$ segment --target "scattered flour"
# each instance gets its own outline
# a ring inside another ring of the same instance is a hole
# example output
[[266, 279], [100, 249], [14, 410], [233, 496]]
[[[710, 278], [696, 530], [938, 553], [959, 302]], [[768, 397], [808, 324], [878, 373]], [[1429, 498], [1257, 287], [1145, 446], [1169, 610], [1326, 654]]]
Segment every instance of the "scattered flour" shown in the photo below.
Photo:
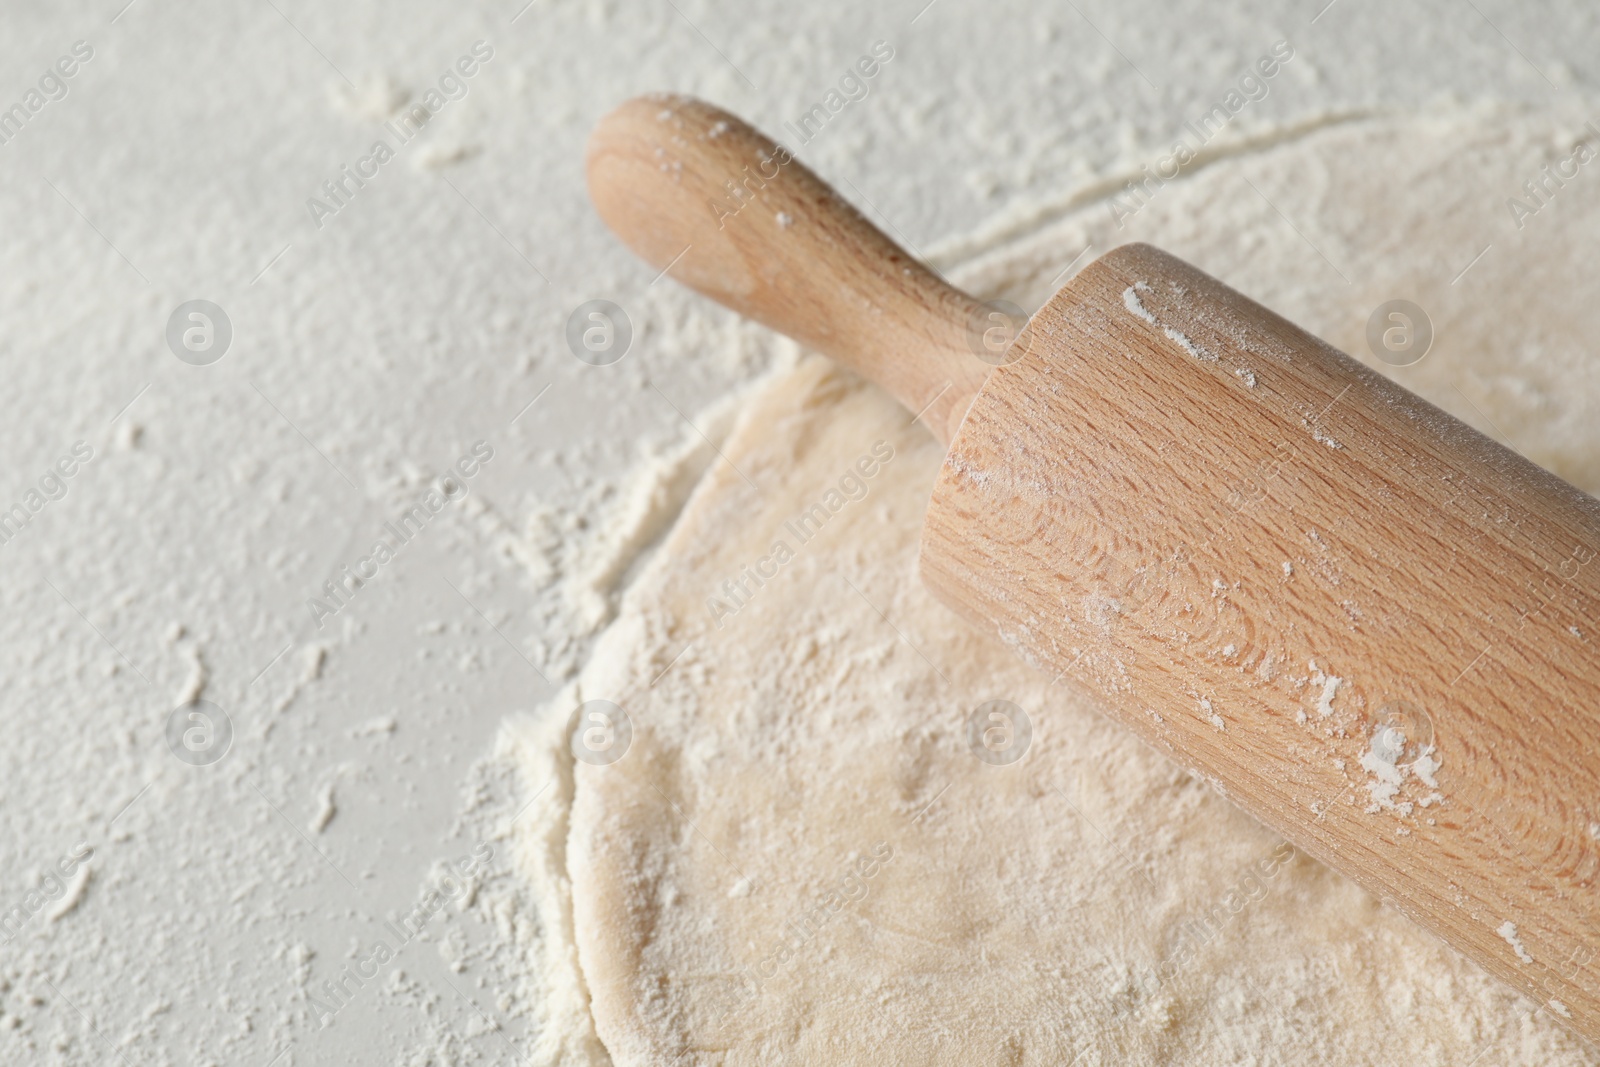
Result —
[[92, 876], [92, 861], [86, 860], [78, 866], [61, 897], [45, 910], [44, 917], [47, 922], [53, 923], [70, 913], [79, 906], [85, 895]]
[[[1431, 745], [1425, 748], [1410, 765], [1411, 772], [1426, 785], [1431, 788], [1437, 788], [1438, 783], [1434, 775], [1441, 765], [1439, 759], [1433, 755], [1433, 750]], [[1424, 800], [1424, 805], [1434, 801]]]
[[1413, 801], [1396, 802], [1395, 798], [1402, 790], [1408, 777], [1414, 777], [1424, 785], [1436, 791], [1438, 784], [1435, 774], [1442, 765], [1431, 744], [1424, 744], [1410, 762], [1404, 762], [1408, 741], [1403, 729], [1394, 725], [1379, 725], [1370, 736], [1368, 750], [1360, 756], [1359, 765], [1372, 777], [1367, 786], [1372, 803], [1366, 810], [1370, 815], [1386, 808], [1409, 816], [1416, 806], [1426, 808], [1443, 800], [1442, 795], [1435, 791]]
[[[1145, 282], [1139, 281], [1125, 288], [1122, 295], [1124, 305], [1129, 311], [1152, 325], [1162, 328], [1164, 335], [1175, 342], [1191, 356], [1206, 362], [1215, 362], [1217, 357], [1191, 341], [1189, 337], [1176, 328], [1160, 324], [1156, 317], [1144, 304], [1139, 296], [1139, 292], [1151, 292], [1151, 287]], [[1255, 385], [1253, 373], [1246, 384]]]
[[333, 819], [337, 812], [337, 806], [335, 796], [335, 787], [331, 782], [323, 787], [318, 799], [318, 807], [310, 819], [309, 828], [313, 833], [321, 833]]
[[1363, 753], [1359, 761], [1360, 766], [1375, 778], [1367, 787], [1375, 805], [1368, 811], [1376, 811], [1379, 806], [1392, 808], [1394, 796], [1399, 792], [1406, 771], [1396, 763], [1403, 753], [1405, 742], [1404, 733], [1392, 727], [1382, 727], [1373, 732], [1367, 752]]
[[1511, 920], [1507, 920], [1496, 930], [1500, 937], [1510, 945], [1520, 961], [1525, 964], [1530, 964], [1534, 962], [1533, 957], [1528, 953], [1519, 936], [1517, 926]]
[[1144, 306], [1139, 297], [1138, 291], [1150, 291], [1149, 285], [1141, 281], [1127, 287], [1123, 293], [1123, 303], [1128, 310], [1153, 325], [1157, 325], [1157, 321], [1154, 315]]
[[1189, 337], [1182, 332], [1169, 326], [1163, 328], [1164, 335], [1179, 344], [1191, 357], [1207, 362], [1216, 362], [1218, 357], [1191, 341]]
[[1321, 718], [1328, 718], [1334, 713], [1332, 702], [1342, 682], [1341, 678], [1334, 676], [1327, 676], [1322, 681], [1322, 690], [1317, 700], [1316, 710]]

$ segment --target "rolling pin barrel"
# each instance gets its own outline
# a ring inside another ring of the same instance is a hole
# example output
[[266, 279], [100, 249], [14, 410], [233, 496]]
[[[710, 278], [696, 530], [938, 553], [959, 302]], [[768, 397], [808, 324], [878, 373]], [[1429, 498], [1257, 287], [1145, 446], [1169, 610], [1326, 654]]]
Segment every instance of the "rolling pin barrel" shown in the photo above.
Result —
[[1031, 319], [993, 370], [971, 339], [985, 307], [916, 263], [775, 143], [708, 104], [655, 96], [631, 102], [603, 121], [590, 144], [590, 187], [603, 218], [643, 258], [718, 301], [844, 361], [883, 384], [950, 446], [924, 524], [921, 575], [943, 602], [1053, 673], [1065, 673], [1096, 693], [1109, 713], [1299, 846], [1395, 906], [1580, 1033], [1600, 1040], [1600, 578], [1600, 503], [1195, 268], [1148, 245], [1125, 245], [1089, 265]]
[[1600, 896], [1600, 657], [1595, 656], [1600, 618], [1600, 503], [1201, 272], [1152, 247], [1129, 244], [1088, 266], [1032, 320], [1035, 342], [1023, 360], [997, 370], [973, 405], [941, 471], [924, 527], [921, 574], [932, 591], [961, 614], [1094, 690], [1117, 718], [1305, 850], [1355, 880], [1588, 1036], [1600, 1038]]

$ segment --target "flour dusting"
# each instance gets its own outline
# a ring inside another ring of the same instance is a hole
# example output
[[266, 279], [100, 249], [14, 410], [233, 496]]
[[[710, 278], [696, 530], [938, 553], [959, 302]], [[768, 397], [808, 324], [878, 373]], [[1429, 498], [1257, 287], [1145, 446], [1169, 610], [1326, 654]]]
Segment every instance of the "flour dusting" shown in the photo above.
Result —
[[1131, 312], [1153, 325], [1157, 324], [1156, 317], [1143, 304], [1138, 294], [1139, 291], [1150, 291], [1150, 286], [1146, 283], [1141, 281], [1129, 286], [1124, 290], [1122, 295], [1124, 306]]
[[1533, 958], [1527, 951], [1520, 938], [1516, 924], [1509, 920], [1505, 920], [1498, 929], [1497, 933], [1513, 950], [1520, 961], [1525, 964], [1530, 964], [1534, 962]]

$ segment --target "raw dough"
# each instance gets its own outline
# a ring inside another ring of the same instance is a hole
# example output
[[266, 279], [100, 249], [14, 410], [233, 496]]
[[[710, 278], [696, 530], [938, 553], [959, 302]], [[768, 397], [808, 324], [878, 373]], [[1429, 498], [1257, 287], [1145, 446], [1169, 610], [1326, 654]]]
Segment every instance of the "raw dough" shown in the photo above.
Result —
[[[815, 361], [759, 399], [622, 616], [577, 696], [621, 703], [633, 721], [632, 747], [614, 765], [579, 765], [569, 855], [578, 943], [599, 1034], [619, 1064], [784, 1062], [989, 1063], [1246, 1063], [1309, 1041], [1351, 1064], [1393, 1056], [1466, 1062], [1490, 1034], [1518, 1020], [1517, 998], [1345, 881], [1302, 857], [1197, 781], [1098, 716], [1090, 702], [1026, 668], [998, 643], [967, 628], [931, 599], [914, 578], [919, 517], [942, 451], [885, 395]], [[1015, 765], [985, 764], [968, 748], [968, 714], [997, 698], [1022, 707], [1033, 723], [1032, 745]], [[862, 500], [847, 503], [803, 546], [784, 524], [823, 497], [881, 439], [895, 451]], [[705, 601], [782, 539], [796, 554], [718, 630]], [[1528, 1036], [1544, 1064], [1570, 1046], [1545, 1023]]]
[[[1595, 1062], [1555, 1021], [1332, 872], [1309, 860], [1096, 713], [1092, 698], [1035, 673], [934, 602], [915, 579], [919, 519], [942, 451], [879, 391], [813, 358], [753, 400], [658, 556], [634, 585], [580, 680], [521, 741], [544, 765], [529, 781], [559, 780], [533, 815], [554, 945], [570, 929], [581, 965], [552, 948], [551, 983], [590, 994], [594, 1031], [618, 1063], [1193, 1064], [1573, 1064]], [[1585, 292], [1587, 252], [1577, 233], [1594, 233], [1600, 174], [1583, 173], [1520, 231], [1495, 213], [1547, 159], [1567, 156], [1576, 127], [1483, 115], [1343, 126], [1207, 168], [1161, 191], [1124, 230], [1109, 226], [1103, 204], [1072, 212], [968, 267], [963, 283], [1036, 305], [1085, 241], [1156, 240], [1364, 358], [1365, 316], [1384, 299], [1408, 296], [1433, 312], [1436, 351], [1400, 379], [1591, 490], [1600, 484], [1600, 437], [1586, 413], [1600, 394], [1586, 352], [1600, 322]], [[624, 756], [605, 766], [556, 757], [573, 710], [598, 698], [626, 708], [633, 732]], [[969, 722], [976, 708], [999, 699], [1025, 710], [1033, 734], [1020, 761], [998, 765], [976, 757]], [[828, 518], [803, 544], [793, 522], [818, 503]], [[1449, 280], [1487, 242], [1497, 244], [1458, 284]]]

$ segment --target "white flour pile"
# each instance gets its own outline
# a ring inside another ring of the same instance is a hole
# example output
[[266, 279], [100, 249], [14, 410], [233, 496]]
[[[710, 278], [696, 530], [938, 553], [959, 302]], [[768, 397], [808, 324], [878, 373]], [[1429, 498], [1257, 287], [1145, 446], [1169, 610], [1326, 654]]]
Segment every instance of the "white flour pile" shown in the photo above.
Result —
[[[661, 552], [635, 583], [579, 682], [537, 716], [507, 727], [501, 753], [521, 763], [532, 805], [518, 824], [520, 863], [537, 917], [526, 981], [541, 1018], [541, 1062], [746, 1063], [789, 1062], [1179, 1064], [1578, 1064], [1595, 1060], [1551, 1019], [1343, 879], [1309, 860], [1095, 713], [1092, 701], [1031, 672], [993, 641], [959, 624], [915, 579], [916, 536], [941, 450], [881, 393], [812, 359], [753, 400]], [[1119, 229], [1105, 204], [1070, 200], [1013, 234], [945, 250], [964, 286], [1037, 307], [1080, 253], [1140, 238], [1168, 248], [1369, 362], [1364, 336], [1370, 310], [1393, 297], [1414, 300], [1430, 314], [1438, 338], [1421, 364], [1391, 371], [1407, 385], [1592, 492], [1600, 486], [1599, 380], [1590, 353], [1600, 316], [1589, 294], [1587, 237], [1600, 221], [1599, 175], [1584, 167], [1545, 201], [1560, 207], [1515, 219], [1505, 201], [1586, 135], [1578, 121], [1486, 112], [1342, 124], [1197, 167], [1192, 178], [1161, 188]], [[568, 748], [568, 716], [589, 700], [612, 700], [629, 711], [632, 739], [615, 764], [574, 763]], [[1017, 719], [969, 716], [996, 699], [1024, 710], [1032, 737], [1021, 760], [1001, 766], [974, 757], [971, 737], [1021, 744]], [[1307, 664], [1306, 713], [1337, 690]], [[830, 516], [820, 530], [798, 518], [820, 502]]]

